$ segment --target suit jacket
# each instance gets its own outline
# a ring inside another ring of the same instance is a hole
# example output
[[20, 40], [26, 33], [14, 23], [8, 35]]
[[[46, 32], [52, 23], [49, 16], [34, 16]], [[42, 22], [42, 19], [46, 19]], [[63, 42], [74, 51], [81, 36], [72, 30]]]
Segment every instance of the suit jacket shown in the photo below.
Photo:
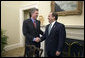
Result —
[[39, 34], [43, 34], [43, 33], [40, 29], [40, 21], [36, 20], [36, 28], [35, 28], [33, 23], [31, 19], [28, 19], [24, 21], [23, 24], [23, 33], [25, 37], [25, 44], [30, 45], [34, 45], [38, 47], [40, 47], [40, 43], [34, 42], [33, 39], [40, 36], [39, 35]]
[[46, 53], [47, 52], [49, 51], [52, 55], [55, 55], [56, 51], [60, 51], [60, 53], [63, 49], [63, 46], [66, 36], [65, 26], [63, 24], [56, 22], [55, 22], [53, 26], [49, 35], [48, 34], [48, 29], [49, 25], [46, 26], [46, 29], [44, 34], [42, 38], [41, 37], [41, 41], [45, 40]]

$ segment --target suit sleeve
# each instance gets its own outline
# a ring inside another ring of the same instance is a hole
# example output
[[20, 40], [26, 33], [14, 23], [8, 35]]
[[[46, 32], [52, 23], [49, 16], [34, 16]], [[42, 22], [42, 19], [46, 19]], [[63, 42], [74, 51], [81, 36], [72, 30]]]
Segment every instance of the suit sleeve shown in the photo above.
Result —
[[47, 27], [47, 25], [44, 33], [42, 37], [41, 38], [41, 42], [46, 39]]
[[25, 20], [23, 23], [23, 33], [27, 40], [28, 38], [29, 41], [33, 41], [33, 39], [34, 37], [28, 33], [27, 29], [27, 25]]
[[[39, 33], [42, 35], [43, 35], [43, 31], [40, 29]], [[39, 22], [39, 28], [40, 26], [40, 20]]]
[[59, 31], [59, 36], [58, 47], [58, 51], [62, 51], [63, 49], [64, 44], [66, 36], [65, 26], [63, 25], [61, 25]]
[[40, 28], [40, 34], [43, 35], [43, 32]]

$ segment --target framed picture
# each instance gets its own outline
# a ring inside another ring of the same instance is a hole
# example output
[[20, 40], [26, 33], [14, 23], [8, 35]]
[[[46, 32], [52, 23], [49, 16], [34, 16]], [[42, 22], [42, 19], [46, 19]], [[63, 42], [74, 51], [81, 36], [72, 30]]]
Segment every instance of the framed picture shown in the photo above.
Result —
[[51, 11], [53, 12], [57, 12], [58, 14], [59, 15], [63, 15], [61, 16], [68, 15], [80, 15], [82, 12], [83, 1], [51, 1]]

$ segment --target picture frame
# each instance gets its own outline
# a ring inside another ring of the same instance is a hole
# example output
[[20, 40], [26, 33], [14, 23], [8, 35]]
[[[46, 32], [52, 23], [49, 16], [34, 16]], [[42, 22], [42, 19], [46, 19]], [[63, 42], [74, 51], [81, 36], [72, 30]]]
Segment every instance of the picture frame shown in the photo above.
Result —
[[[64, 1], [51, 1], [51, 12], [55, 12], [58, 13], [59, 16], [72, 15], [80, 15], [82, 12], [83, 1], [68, 1], [70, 2]], [[67, 2], [67, 6], [68, 7], [64, 6]], [[62, 9], [59, 7], [62, 6]], [[69, 9], [68, 6], [71, 6]], [[66, 8], [67, 8], [67, 10], [63, 9]], [[56, 6], [57, 3], [58, 6]], [[61, 2], [60, 4], [58, 3]], [[56, 11], [56, 9], [57, 9], [57, 10]]]

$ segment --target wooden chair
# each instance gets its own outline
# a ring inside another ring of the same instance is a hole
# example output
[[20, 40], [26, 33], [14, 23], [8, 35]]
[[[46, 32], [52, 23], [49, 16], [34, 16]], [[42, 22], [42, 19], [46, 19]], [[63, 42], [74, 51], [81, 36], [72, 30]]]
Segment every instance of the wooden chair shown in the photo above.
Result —
[[83, 47], [77, 42], [73, 42], [71, 46], [71, 56], [77, 57], [81, 57], [83, 51]]
[[31, 45], [26, 45], [29, 49], [29, 53], [28, 51], [29, 57], [36, 57], [37, 56], [35, 52], [36, 50], [39, 51], [39, 57], [41, 57], [43, 51], [44, 50], [36, 47], [37, 46]]

